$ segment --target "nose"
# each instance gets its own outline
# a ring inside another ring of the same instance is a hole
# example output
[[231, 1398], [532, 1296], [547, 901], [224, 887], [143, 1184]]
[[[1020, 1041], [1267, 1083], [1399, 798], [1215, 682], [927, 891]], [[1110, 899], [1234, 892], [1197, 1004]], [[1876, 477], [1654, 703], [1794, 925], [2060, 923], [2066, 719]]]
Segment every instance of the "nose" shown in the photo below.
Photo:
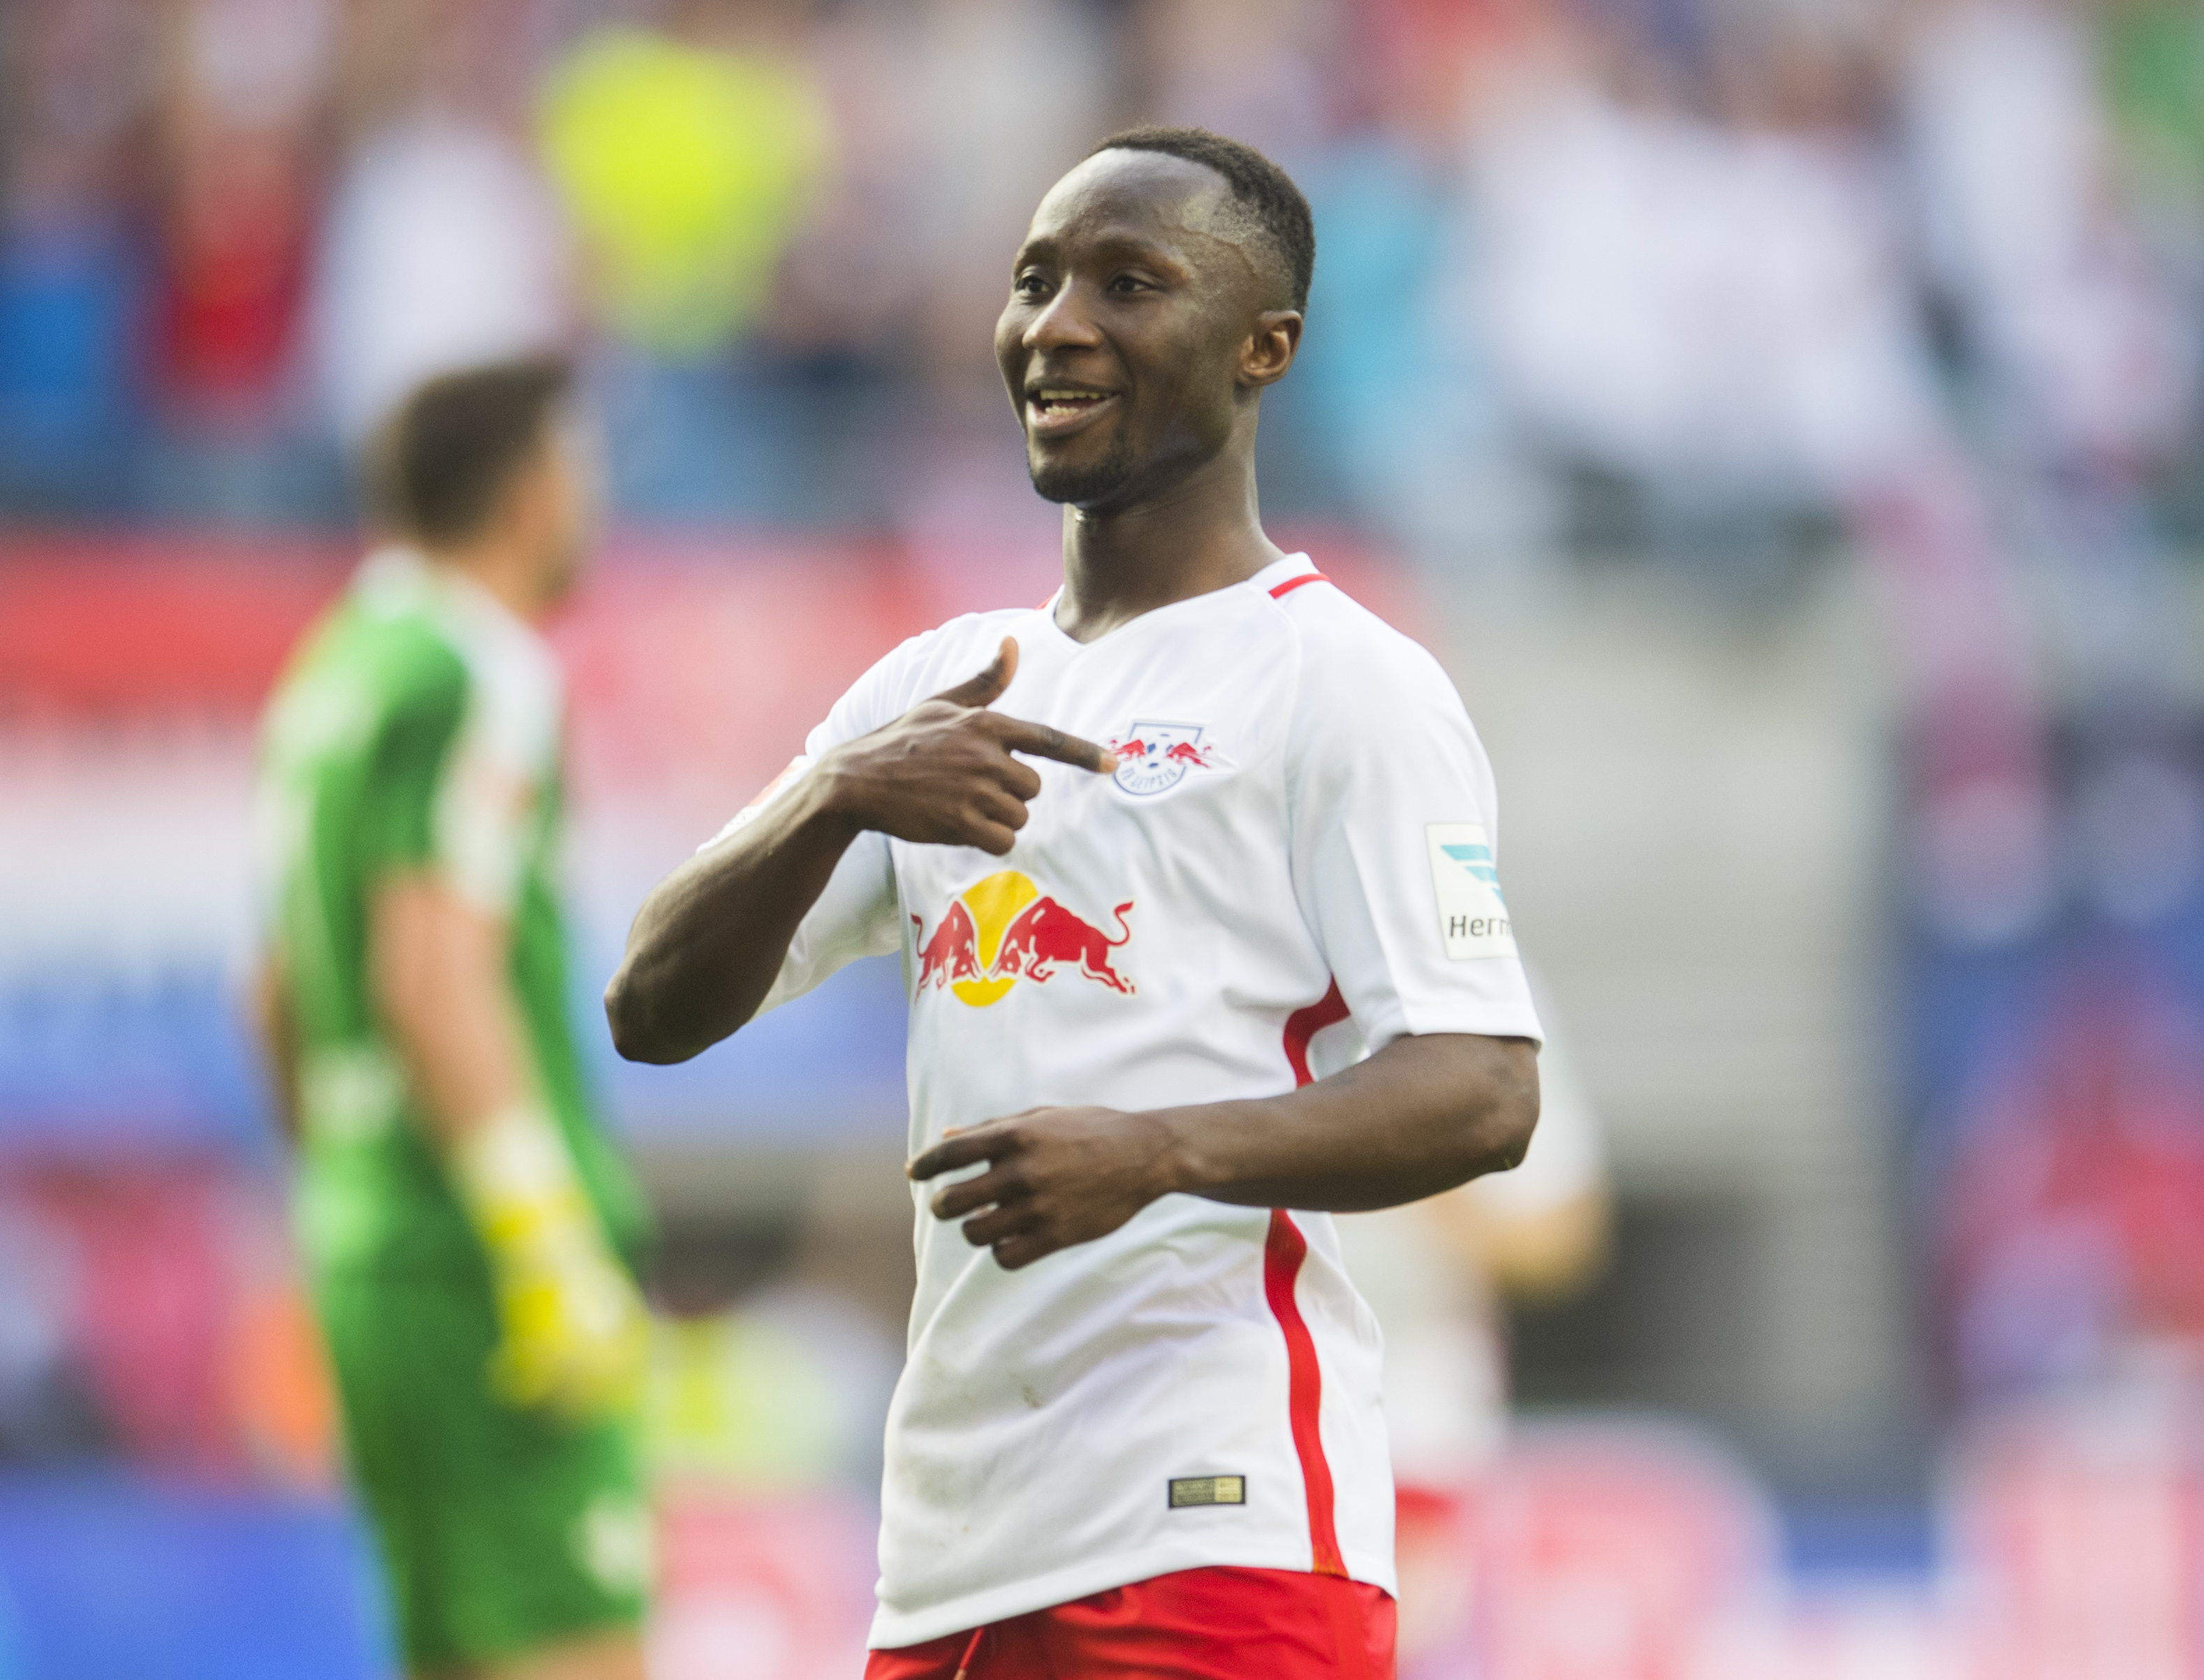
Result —
[[1085, 308], [1082, 287], [1075, 279], [1063, 284], [1045, 306], [1028, 323], [1022, 340], [1029, 351], [1067, 347], [1091, 347], [1099, 342], [1099, 335]]

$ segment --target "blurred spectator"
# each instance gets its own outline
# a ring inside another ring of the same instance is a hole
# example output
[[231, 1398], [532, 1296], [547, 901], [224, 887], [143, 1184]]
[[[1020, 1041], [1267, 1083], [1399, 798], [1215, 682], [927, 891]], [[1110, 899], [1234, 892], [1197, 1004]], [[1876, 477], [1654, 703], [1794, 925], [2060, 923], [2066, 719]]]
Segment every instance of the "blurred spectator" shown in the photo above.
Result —
[[148, 487], [157, 509], [232, 521], [293, 517], [313, 511], [322, 485], [297, 435], [303, 417], [296, 376], [308, 263], [319, 214], [327, 79], [332, 68], [335, 18], [329, 0], [192, 0], [173, 12], [160, 110], [159, 255], [153, 365], [166, 423]]
[[1486, 229], [1465, 180], [1470, 160], [1456, 135], [1434, 148], [1389, 127], [1373, 128], [1329, 150], [1303, 178], [1322, 236], [1307, 329], [1290, 389], [1281, 387], [1283, 418], [1308, 417], [1292, 441], [1331, 461], [1357, 513], [1417, 559], [1474, 573], [1488, 583], [1539, 561], [1550, 538], [1551, 499], [1521, 454], [1521, 430], [1500, 386], [1482, 287], [1486, 276]]
[[960, 567], [986, 547], [1024, 547], [1045, 556], [1057, 516], [1042, 512], [1026, 480], [1014, 422], [992, 358], [992, 328], [1008, 295], [1010, 260], [1040, 195], [1110, 128], [1116, 115], [1119, 63], [1096, 9], [1058, 0], [929, 0], [917, 7], [858, 0], [837, 19], [830, 45], [838, 109], [852, 114], [844, 169], [850, 184], [800, 248], [786, 302], [789, 318], [815, 345], [832, 342], [855, 276], [850, 327], [862, 329], [868, 306], [879, 311], [873, 365], [895, 376], [897, 387], [846, 410], [882, 521], [893, 524], [929, 566]]
[[311, 322], [319, 410], [349, 457], [400, 393], [439, 371], [560, 346], [574, 328], [570, 233], [537, 162], [535, 104], [540, 64], [560, 38], [553, 9], [534, 0], [382, 0], [348, 8], [332, 121], [343, 139], [316, 265]]
[[564, 335], [569, 319], [565, 232], [556, 209], [527, 157], [491, 125], [459, 117], [426, 112], [397, 121], [371, 134], [355, 153], [332, 208], [317, 299], [317, 347], [325, 401], [346, 445], [356, 447], [401, 395], [435, 374], [550, 347]]
[[194, 0], [178, 17], [163, 139], [168, 169], [163, 235], [161, 367], [168, 395], [186, 409], [225, 421], [254, 420], [273, 401], [289, 361], [317, 202], [317, 115], [333, 32], [329, 7], [312, 0]]
[[2032, 1016], [2037, 1030], [1986, 1058], [1952, 1139], [1940, 1244], [1953, 1375], [1963, 1394], [1977, 1400], [2106, 1387], [2153, 1361], [2173, 1360], [2194, 1379], [2204, 1352], [2204, 1053], [2193, 1006], [2166, 974], [2077, 961], [2051, 980]]
[[654, 519], [710, 518], [798, 523], [810, 517], [833, 464], [815, 447], [803, 382], [783, 377], [744, 343], [767, 314], [783, 256], [826, 177], [832, 126], [809, 53], [808, 7], [799, 0], [685, 0], [668, 11], [662, 31], [622, 25], [587, 32], [553, 65], [541, 90], [536, 121], [546, 163], [576, 233], [584, 283], [610, 343], [592, 382], [607, 420], [615, 500], [631, 513]]
[[[1300, 423], [1299, 447], [1332, 465], [1345, 501], [1411, 556], [1495, 584], [1551, 562], [1556, 500], [1526, 449], [1527, 427], [1498, 376], [1489, 295], [1490, 223], [1476, 186], [1480, 143], [1500, 112], [1545, 101], [1566, 47], [1563, 14], [1517, 0], [1456, 5], [1398, 0], [1377, 10], [1364, 33], [1352, 117], [1301, 169], [1321, 234], [1310, 329], [1277, 419]], [[1347, 114], [1335, 95], [1334, 121]]]
[[1008, 293], [1010, 260], [1040, 195], [1106, 131], [1111, 118], [1117, 74], [1108, 40], [1095, 33], [1092, 14], [1066, 0], [929, 0], [892, 24], [878, 10], [875, 24], [894, 45], [900, 78], [908, 78], [904, 119], [917, 148], [906, 160], [904, 214], [924, 283], [916, 297], [926, 367], [938, 378], [998, 386], [992, 358], [992, 328]]
[[2122, 210], [2089, 40], [2076, 17], [2039, 0], [1950, 0], [1929, 11], [1917, 33], [1906, 72], [1906, 104], [1933, 275], [1964, 310], [2009, 441], [2035, 459], [2128, 461], [2165, 450], [2191, 417], [2196, 350], [2194, 323], [2182, 318]]
[[1253, 145], [1294, 171], [1313, 160], [1336, 127], [1352, 81], [1339, 73], [1351, 65], [1354, 43], [1345, 10], [1315, 0], [1276, 4], [1259, 0], [1141, 0], [1131, 9], [1136, 74], [1145, 111], [1154, 121], [1204, 126]]
[[51, 512], [81, 512], [127, 495], [122, 473], [133, 414], [142, 264], [127, 220], [152, 48], [149, 17], [126, 0], [35, 0], [14, 9], [0, 44], [0, 503]]
[[1918, 453], [1936, 423], [1888, 206], [1859, 134], [1795, 122], [1748, 129], [1626, 98], [1589, 82], [1498, 113], [1479, 146], [1479, 202], [1489, 221], [1489, 304], [1501, 374], [1526, 417], [1557, 443], [1617, 470], [1697, 494], [1835, 500], [1887, 474]]
[[816, 189], [830, 132], [816, 82], [799, 54], [801, 5], [691, 3], [678, 9], [670, 33], [618, 27], [587, 35], [554, 67], [542, 92], [542, 136], [551, 170], [584, 240], [595, 293], [613, 331], [632, 344], [672, 359], [697, 358], [724, 347], [756, 319], [767, 300], [780, 255]]

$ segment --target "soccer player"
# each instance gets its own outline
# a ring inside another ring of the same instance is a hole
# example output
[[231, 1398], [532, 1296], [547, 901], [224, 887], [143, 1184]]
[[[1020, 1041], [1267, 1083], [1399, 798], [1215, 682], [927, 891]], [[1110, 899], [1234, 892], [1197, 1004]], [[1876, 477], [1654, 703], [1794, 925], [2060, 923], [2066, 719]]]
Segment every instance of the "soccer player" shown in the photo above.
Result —
[[381, 1546], [406, 1663], [416, 1677], [496, 1676], [515, 1680], [640, 1680], [639, 1620], [649, 1552], [633, 1423], [647, 1324], [628, 1260], [643, 1229], [640, 1196], [593, 1121], [570, 1027], [556, 862], [560, 822], [561, 675], [533, 624], [568, 589], [591, 534], [594, 470], [560, 364], [532, 360], [451, 374], [415, 393], [381, 437], [370, 476], [383, 520], [399, 541], [375, 553], [293, 656], [266, 717], [260, 816], [273, 897], [260, 1013], [299, 1152], [299, 1231], [338, 1386], [350, 1468]]
[[860, 955], [901, 951], [909, 990], [910, 1131], [919, 1272], [906, 1366], [889, 1418], [873, 1680], [1022, 1680], [1031, 1676], [1378, 1677], [1392, 1671], [1392, 1506], [1373, 1321], [1345, 1275], [1328, 1212], [1412, 1202], [1520, 1160], [1536, 1119], [1537, 1025], [1497, 884], [1491, 775], [1459, 698], [1436, 662], [1263, 533], [1253, 456], [1261, 393], [1289, 372], [1300, 337], [1315, 245], [1306, 202], [1281, 169], [1247, 147], [1195, 129], [1142, 129], [1105, 140], [1045, 197], [1016, 256], [995, 345], [1039, 493], [1063, 505], [1063, 586], [1042, 608], [963, 617], [896, 648], [850, 688], [769, 793], [657, 889], [642, 908], [607, 1001], [618, 1048], [645, 1061], [685, 1059]]

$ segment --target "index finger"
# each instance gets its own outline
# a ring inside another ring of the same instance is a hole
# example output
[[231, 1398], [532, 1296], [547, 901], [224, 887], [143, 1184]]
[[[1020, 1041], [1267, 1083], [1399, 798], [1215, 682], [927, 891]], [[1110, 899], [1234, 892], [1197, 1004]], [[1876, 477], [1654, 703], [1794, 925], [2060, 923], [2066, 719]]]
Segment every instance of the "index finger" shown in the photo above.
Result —
[[922, 1181], [948, 1171], [981, 1162], [991, 1162], [1002, 1148], [1002, 1139], [989, 1129], [979, 1128], [949, 1136], [912, 1159], [905, 1167], [908, 1179]]
[[1014, 751], [1057, 760], [1096, 773], [1111, 773], [1117, 768], [1117, 756], [1106, 748], [1049, 726], [997, 714], [1001, 719], [1000, 738]]

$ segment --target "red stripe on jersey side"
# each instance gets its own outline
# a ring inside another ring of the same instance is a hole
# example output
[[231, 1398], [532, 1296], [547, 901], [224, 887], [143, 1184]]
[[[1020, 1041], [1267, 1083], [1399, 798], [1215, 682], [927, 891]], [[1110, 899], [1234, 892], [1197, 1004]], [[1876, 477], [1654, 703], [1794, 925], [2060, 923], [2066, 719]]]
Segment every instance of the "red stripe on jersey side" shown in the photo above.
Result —
[[1271, 589], [1269, 592], [1273, 599], [1278, 599], [1306, 584], [1318, 583], [1331, 583], [1330, 579], [1320, 572], [1312, 572], [1293, 577]]
[[[1295, 1285], [1306, 1253], [1306, 1240], [1284, 1210], [1271, 1211], [1265, 1256], [1265, 1296], [1285, 1339], [1289, 1364], [1289, 1410], [1293, 1440], [1304, 1478], [1315, 1573], [1344, 1577], [1346, 1573], [1336, 1533], [1334, 1484], [1320, 1436], [1321, 1372], [1312, 1337], [1297, 1304]], [[1314, 1081], [1308, 1060], [1310, 1041], [1316, 1032], [1348, 1019], [1349, 1012], [1335, 978], [1321, 1001], [1290, 1015], [1284, 1027], [1283, 1048], [1299, 1088]], [[1313, 576], [1293, 582], [1316, 581]]]
[[1289, 1017], [1284, 1028], [1284, 1051], [1295, 1078], [1297, 1088], [1314, 1082], [1308, 1062], [1309, 1044], [1315, 1033], [1348, 1019], [1350, 1013], [1335, 978], [1324, 997], [1316, 1003], [1296, 1011]]
[[1295, 1287], [1306, 1253], [1306, 1240], [1285, 1210], [1272, 1210], [1265, 1252], [1265, 1286], [1267, 1300], [1282, 1328], [1288, 1351], [1289, 1420], [1295, 1447], [1304, 1478], [1315, 1574], [1343, 1576], [1347, 1574], [1337, 1542], [1334, 1517], [1334, 1483], [1320, 1438], [1321, 1375], [1312, 1336], [1298, 1308]]

